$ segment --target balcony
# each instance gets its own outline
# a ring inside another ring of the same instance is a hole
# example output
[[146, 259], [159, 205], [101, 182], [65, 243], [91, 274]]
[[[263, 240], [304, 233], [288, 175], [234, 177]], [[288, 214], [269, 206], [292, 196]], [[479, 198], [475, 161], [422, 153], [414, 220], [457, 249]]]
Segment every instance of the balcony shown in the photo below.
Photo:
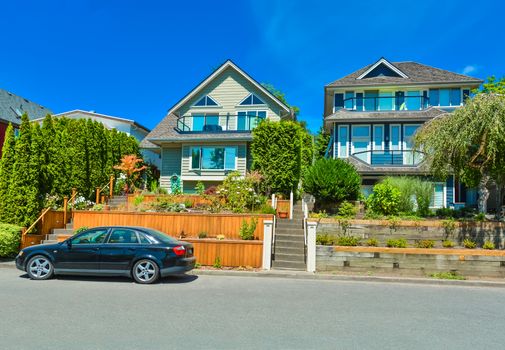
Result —
[[412, 150], [369, 150], [353, 153], [351, 156], [371, 166], [386, 167], [416, 167], [423, 161], [424, 157], [423, 152]]
[[247, 133], [252, 131], [260, 122], [266, 118], [266, 112], [240, 112], [236, 115], [229, 115], [231, 114], [221, 115], [215, 114], [182, 116], [177, 119], [177, 123], [176, 130], [182, 133], [215, 133], [238, 132], [242, 132]]
[[397, 95], [395, 96], [375, 96], [371, 97], [367, 96], [361, 96], [348, 98], [343, 100], [343, 108], [347, 110], [358, 111], [408, 111], [423, 110], [429, 108], [429, 97], [420, 95], [413, 96]]

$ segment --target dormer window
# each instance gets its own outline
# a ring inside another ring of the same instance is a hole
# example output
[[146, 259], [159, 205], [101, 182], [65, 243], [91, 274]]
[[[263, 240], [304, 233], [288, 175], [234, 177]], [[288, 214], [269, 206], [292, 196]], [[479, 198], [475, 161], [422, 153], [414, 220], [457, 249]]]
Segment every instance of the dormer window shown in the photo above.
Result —
[[265, 103], [256, 95], [252, 93], [251, 93], [239, 103], [239, 106], [244, 106], [261, 105], [265, 105]]
[[199, 107], [216, 107], [220, 105], [212, 98], [208, 95], [205, 95], [192, 106]]

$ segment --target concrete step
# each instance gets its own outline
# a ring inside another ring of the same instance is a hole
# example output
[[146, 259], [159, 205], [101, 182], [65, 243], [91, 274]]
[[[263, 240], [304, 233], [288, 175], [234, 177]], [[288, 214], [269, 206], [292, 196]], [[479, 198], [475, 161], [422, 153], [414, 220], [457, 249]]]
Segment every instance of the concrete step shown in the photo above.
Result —
[[74, 226], [73, 223], [69, 223], [65, 225], [65, 228], [69, 230], [73, 230]]
[[286, 241], [280, 241], [276, 240], [275, 243], [275, 248], [293, 248], [304, 249], [304, 247], [305, 245], [303, 240], [297, 241], [290, 241], [292, 240]]
[[278, 222], [276, 226], [278, 228], [303, 228], [303, 221], [301, 220], [297, 221], [293, 220], [294, 221], [284, 222]]
[[272, 263], [272, 267], [275, 269], [282, 269], [301, 270], [306, 270], [306, 264], [303, 262], [286, 261], [278, 260], [273, 260]]
[[304, 255], [304, 248], [303, 246], [293, 247], [285, 247], [277, 245], [276, 244], [274, 251], [277, 254], [295, 254], [295, 255], [299, 254]]
[[305, 263], [305, 258], [304, 254], [284, 254], [275, 252], [275, 259], [276, 261], [297, 262]]
[[300, 243], [304, 243], [304, 239], [303, 236], [276, 236], [275, 241], [277, 243], [285, 242]]
[[54, 240], [51, 239], [47, 240], [42, 240], [41, 243], [44, 244], [51, 244], [58, 243], [58, 240]]
[[55, 235], [72, 235], [73, 233], [73, 229], [65, 229], [59, 228], [61, 229], [52, 229], [52, 234]]

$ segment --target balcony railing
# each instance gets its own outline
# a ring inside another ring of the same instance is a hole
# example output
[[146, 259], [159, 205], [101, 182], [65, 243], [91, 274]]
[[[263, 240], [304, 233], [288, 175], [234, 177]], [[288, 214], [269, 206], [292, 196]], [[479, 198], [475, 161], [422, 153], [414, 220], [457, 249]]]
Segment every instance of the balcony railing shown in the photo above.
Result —
[[356, 152], [352, 154], [352, 156], [370, 165], [375, 166], [417, 166], [423, 161], [424, 157], [424, 153], [419, 151], [411, 150], [368, 150], [366, 151]]
[[388, 96], [366, 97], [354, 97], [345, 99], [343, 108], [348, 110], [363, 111], [385, 111], [422, 110], [429, 107], [429, 97], [418, 95], [420, 96]]
[[183, 116], [178, 118], [176, 128], [179, 132], [196, 133], [210, 133], [233, 132], [249, 132], [255, 128], [266, 117], [261, 117], [253, 115], [231, 115], [216, 115], [201, 117], [203, 116]]

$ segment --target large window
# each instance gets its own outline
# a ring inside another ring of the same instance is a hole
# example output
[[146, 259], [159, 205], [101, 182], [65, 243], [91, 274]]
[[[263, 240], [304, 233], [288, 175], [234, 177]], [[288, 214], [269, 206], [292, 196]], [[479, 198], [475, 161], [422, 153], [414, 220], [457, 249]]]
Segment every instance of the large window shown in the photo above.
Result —
[[192, 117], [192, 131], [205, 131], [211, 129], [213, 130], [219, 126], [219, 115], [217, 114], [193, 114]]
[[352, 145], [352, 154], [356, 157], [368, 163], [369, 156], [369, 152], [367, 152], [370, 148], [371, 143], [370, 132], [370, 125], [353, 125], [351, 131], [352, 129], [351, 147]]
[[191, 169], [212, 170], [236, 170], [237, 147], [214, 147], [206, 146], [204, 147], [191, 147]]
[[338, 126], [338, 157], [341, 158], [346, 158], [348, 155], [348, 126]]
[[266, 118], [266, 111], [239, 111], [237, 115], [237, 130], [241, 131], [252, 130], [258, 125], [260, 121]]
[[435, 106], [440, 106], [444, 107], [451, 106], [461, 106], [461, 88], [452, 88], [450, 89], [430, 89], [430, 105]]

